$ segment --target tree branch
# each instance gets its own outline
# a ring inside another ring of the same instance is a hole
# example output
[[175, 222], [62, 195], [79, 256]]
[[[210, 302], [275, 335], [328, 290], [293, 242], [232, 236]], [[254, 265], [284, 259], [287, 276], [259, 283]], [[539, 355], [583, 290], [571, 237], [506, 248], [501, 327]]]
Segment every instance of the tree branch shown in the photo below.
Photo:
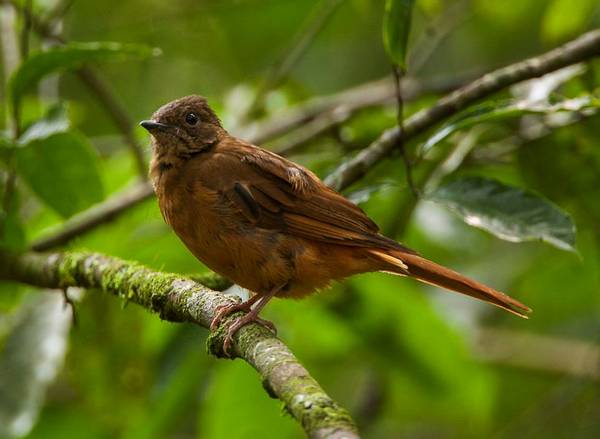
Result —
[[570, 339], [498, 328], [479, 328], [475, 331], [472, 342], [474, 353], [478, 359], [488, 362], [539, 371], [558, 373], [590, 379], [596, 381], [600, 380], [600, 349], [596, 344], [586, 341], [574, 339]]
[[[332, 114], [339, 113], [354, 113], [362, 109], [394, 103], [395, 89], [394, 83], [388, 76], [381, 79], [367, 82], [330, 95], [314, 97], [279, 113], [275, 117], [271, 117], [251, 123], [236, 130], [235, 134], [256, 144], [262, 144], [304, 125], [308, 122], [318, 119], [330, 119]], [[455, 89], [465, 83], [465, 78], [441, 79], [423, 81], [408, 77], [403, 80], [402, 87], [402, 95], [406, 101], [414, 100], [426, 93], [444, 93]]]
[[326, 0], [321, 3], [317, 4], [312, 12], [297, 34], [294, 37], [288, 48], [283, 52], [283, 56], [268, 70], [265, 76], [257, 88], [256, 94], [245, 113], [241, 115], [240, 122], [244, 123], [249, 116], [252, 116], [262, 107], [264, 99], [268, 92], [277, 87], [288, 77], [293, 68], [297, 65], [320, 32], [324, 29], [338, 8], [346, 0]]
[[[489, 73], [442, 98], [435, 106], [419, 111], [406, 120], [402, 134], [404, 141], [412, 138], [445, 119], [455, 114], [470, 105], [509, 86], [522, 81], [540, 76], [559, 69], [600, 55], [600, 30], [593, 30], [566, 44], [539, 56], [527, 59]], [[352, 159], [340, 166], [326, 179], [326, 183], [338, 190], [344, 189], [362, 177], [373, 167], [393, 151], [400, 135], [399, 128], [395, 127], [385, 131], [378, 139]]]
[[[231, 303], [231, 299], [218, 292], [209, 289], [187, 278], [172, 274], [155, 272], [141, 265], [94, 253], [59, 253], [49, 254], [27, 253], [19, 256], [0, 254], [0, 279], [17, 281], [44, 288], [62, 289], [71, 286], [97, 289], [138, 304], [159, 315], [162, 319], [174, 322], [189, 322], [208, 328], [217, 308]], [[255, 368], [260, 375], [269, 394], [280, 399], [290, 414], [301, 424], [307, 435], [312, 438], [359, 438], [354, 423], [348, 412], [331, 399], [285, 345], [269, 331], [261, 326], [254, 324], [242, 327], [235, 336], [234, 353]], [[225, 330], [223, 325], [208, 338], [209, 351], [218, 357], [223, 357], [222, 347]]]
[[[250, 128], [246, 134], [240, 136], [252, 143], [260, 143], [268, 140], [296, 127], [305, 120], [313, 119], [272, 146], [280, 154], [291, 154], [302, 144], [336, 125], [350, 118], [353, 113], [361, 109], [393, 102], [394, 96], [394, 85], [387, 77], [386, 79], [372, 82], [330, 96], [312, 99], [295, 107], [284, 115], [279, 115]], [[74, 238], [116, 218], [122, 213], [153, 196], [153, 192], [149, 183], [141, 183], [75, 216], [43, 237], [33, 242], [30, 248], [36, 251], [46, 251], [66, 244]], [[427, 91], [435, 92], [456, 87], [458, 80], [423, 83], [413, 79], [408, 78], [402, 86], [407, 99], [413, 99]]]
[[74, 216], [61, 225], [55, 230], [50, 232], [46, 236], [34, 241], [30, 247], [34, 251], [46, 251], [53, 248], [67, 244], [74, 238], [83, 234], [101, 225], [110, 221], [125, 211], [145, 200], [151, 198], [154, 194], [152, 187], [148, 182], [140, 182], [120, 193]]
[[[405, 121], [403, 134], [405, 141], [428, 129], [445, 118], [456, 113], [472, 103], [518, 82], [540, 76], [563, 67], [580, 62], [600, 54], [600, 31], [596, 30], [588, 33], [569, 43], [540, 56], [516, 63], [483, 76], [451, 93], [430, 108], [420, 111]], [[394, 85], [388, 78], [359, 86], [331, 96], [314, 98], [276, 117], [250, 126], [236, 133], [250, 142], [259, 144], [290, 130], [312, 119], [320, 118], [309, 125], [309, 135], [316, 136], [357, 109], [394, 102]], [[380, 138], [348, 162], [341, 165], [326, 179], [327, 183], [340, 191], [360, 178], [381, 160], [389, 155], [394, 148], [398, 131], [397, 127], [385, 131]], [[93, 213], [84, 213], [77, 216], [78, 227], [67, 226], [65, 230], [59, 230], [56, 237], [50, 236], [34, 244], [34, 249], [45, 250], [67, 243], [72, 238], [116, 217], [120, 213], [151, 196], [150, 185], [145, 185], [146, 197], [134, 197], [123, 200], [114, 199], [95, 207]], [[451, 88], [456, 82], [427, 85], [407, 79], [403, 85], [403, 92], [408, 100], [424, 90]], [[297, 136], [291, 136], [289, 144], [278, 143], [278, 150], [288, 152], [307, 139], [305, 131]]]

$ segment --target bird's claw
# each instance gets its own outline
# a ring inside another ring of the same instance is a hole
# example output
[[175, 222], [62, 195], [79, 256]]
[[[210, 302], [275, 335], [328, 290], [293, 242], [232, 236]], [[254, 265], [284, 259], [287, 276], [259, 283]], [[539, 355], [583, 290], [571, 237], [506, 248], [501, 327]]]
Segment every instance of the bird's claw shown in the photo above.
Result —
[[215, 315], [212, 321], [211, 320], [210, 330], [213, 331], [218, 327], [223, 319], [224, 318], [233, 313], [239, 311], [250, 312], [252, 308], [254, 301], [247, 301], [244, 302], [226, 305], [221, 305], [216, 308]]
[[233, 338], [239, 329], [246, 325], [251, 323], [255, 323], [260, 325], [266, 328], [271, 331], [275, 335], [277, 335], [277, 330], [274, 324], [270, 321], [261, 318], [256, 314], [252, 312], [247, 314], [234, 320], [229, 326], [224, 340], [223, 347], [223, 351], [227, 356], [231, 356], [230, 354], [230, 350], [234, 342]]

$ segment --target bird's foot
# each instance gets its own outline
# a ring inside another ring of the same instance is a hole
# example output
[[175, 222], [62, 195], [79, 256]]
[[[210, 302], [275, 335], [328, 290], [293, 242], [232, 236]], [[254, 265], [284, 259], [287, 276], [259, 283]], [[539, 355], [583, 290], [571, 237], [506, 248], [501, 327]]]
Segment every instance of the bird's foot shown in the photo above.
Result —
[[211, 320], [210, 330], [213, 331], [218, 327], [223, 319], [229, 315], [235, 312], [239, 311], [250, 312], [254, 303], [258, 300], [259, 296], [255, 295], [250, 298], [244, 302], [229, 305], [225, 305], [219, 306], [216, 310], [215, 315], [212, 321]]
[[260, 318], [256, 310], [252, 310], [246, 314], [236, 319], [229, 325], [223, 345], [223, 350], [226, 355], [230, 356], [230, 349], [233, 343], [233, 338], [239, 329], [248, 324], [252, 323], [256, 323], [270, 330], [275, 335], [277, 335], [277, 330], [274, 324], [270, 321]]
[[246, 314], [232, 321], [228, 328], [223, 345], [223, 351], [225, 355], [230, 356], [230, 349], [233, 343], [233, 338], [239, 329], [248, 324], [252, 323], [256, 323], [270, 330], [276, 335], [277, 331], [275, 325], [271, 322], [260, 318], [259, 314], [263, 307], [283, 288], [287, 285], [287, 283], [275, 288], [265, 295], [255, 295], [250, 298], [246, 302], [229, 305], [217, 309], [216, 314], [211, 323], [211, 331], [217, 328], [224, 317], [236, 311], [246, 311]]

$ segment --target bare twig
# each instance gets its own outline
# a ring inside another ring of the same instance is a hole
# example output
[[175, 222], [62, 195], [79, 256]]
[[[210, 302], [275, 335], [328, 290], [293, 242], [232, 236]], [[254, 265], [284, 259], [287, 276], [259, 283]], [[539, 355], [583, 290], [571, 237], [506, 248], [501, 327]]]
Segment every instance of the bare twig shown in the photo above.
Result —
[[[283, 130], [295, 127], [299, 120], [299, 115], [313, 119], [300, 130], [294, 131], [292, 135], [273, 145], [274, 149], [283, 154], [291, 154], [302, 144], [350, 117], [353, 112], [359, 109], [394, 101], [394, 90], [392, 82], [388, 79], [370, 83], [324, 98], [312, 100], [305, 104], [300, 104], [298, 109], [293, 109], [286, 115], [275, 117], [259, 125], [259, 130], [253, 129], [244, 136], [247, 141], [258, 143], [280, 134]], [[38, 251], [46, 251], [66, 244], [74, 238], [114, 219], [124, 212], [141, 202], [152, 197], [152, 188], [147, 182], [141, 184], [87, 210], [79, 214], [64, 224], [32, 244], [31, 249]], [[422, 83], [408, 78], [403, 84], [407, 99], [413, 99], [426, 91], [446, 90], [454, 85], [457, 81]]]
[[[550, 72], [600, 55], [600, 30], [593, 30], [566, 44], [542, 55], [524, 60], [487, 74], [441, 99], [436, 105], [418, 112], [406, 120], [402, 135], [405, 141], [421, 133], [441, 121], [465, 108], [469, 105], [495, 93], [509, 86], [522, 81], [543, 75]], [[366, 174], [369, 170], [392, 152], [400, 134], [399, 129], [395, 127], [386, 131], [374, 142], [355, 157], [337, 168], [326, 180], [329, 185], [337, 189], [345, 188]]]
[[[78, 76], [96, 97], [112, 120], [115, 125], [121, 132], [125, 141], [134, 157], [138, 173], [142, 179], [146, 179], [147, 175], [147, 166], [144, 159], [143, 150], [136, 138], [134, 132], [135, 125], [129, 114], [116, 95], [94, 71], [87, 67], [83, 67], [77, 71]], [[16, 0], [8, 0], [15, 9], [24, 13], [28, 18], [34, 31], [44, 38], [59, 44], [66, 44], [66, 39], [61, 33], [56, 31], [51, 24], [42, 21], [36, 16], [32, 14], [27, 14], [26, 10], [22, 8]]]
[[[30, 253], [18, 256], [0, 255], [0, 279], [16, 281], [45, 288], [61, 289], [70, 286], [96, 289], [131, 301], [159, 315], [162, 319], [175, 322], [189, 322], [208, 328], [217, 308], [231, 303], [231, 299], [218, 292], [209, 289], [186, 278], [171, 274], [156, 272], [137, 264], [98, 254], [88, 253], [61, 253], [49, 254]], [[234, 338], [235, 354], [250, 364], [259, 373], [268, 392], [282, 401], [288, 411], [301, 425], [310, 438], [359, 438], [353, 420], [346, 411], [331, 399], [285, 345], [268, 330], [259, 325], [253, 324], [242, 327]], [[209, 349], [214, 355], [222, 356], [222, 343], [226, 331], [222, 327], [209, 337]]]
[[245, 113], [240, 117], [240, 122], [244, 123], [246, 118], [253, 115], [262, 106], [264, 98], [268, 92], [277, 87], [284, 81], [306, 52], [319, 33], [322, 31], [338, 8], [345, 0], [324, 0], [322, 4], [317, 4], [307, 20], [290, 44], [289, 48], [284, 52], [284, 56], [270, 68], [263, 80], [259, 85], [255, 96]]
[[21, 59], [26, 60], [29, 54], [30, 38], [31, 27], [32, 25], [31, 20], [32, 0], [25, 0], [23, 7], [24, 14], [23, 15], [23, 22], [21, 32], [21, 40], [20, 45], [21, 55]]
[[[314, 97], [293, 107], [265, 120], [261, 120], [235, 130], [234, 133], [242, 138], [249, 139], [254, 143], [261, 144], [303, 126], [308, 122], [318, 118], [330, 118], [333, 113], [354, 113], [362, 109], [390, 104], [394, 102], [395, 90], [393, 81], [388, 77], [365, 83], [331, 95]], [[466, 78], [458, 78], [422, 81], [408, 77], [402, 82], [402, 93], [405, 101], [411, 101], [426, 93], [442, 93], [454, 90], [465, 83]]]
[[[417, 113], [405, 121], [404, 140], [409, 139], [471, 103], [517, 82], [539, 76], [567, 65], [574, 64], [597, 55], [600, 51], [600, 31], [593, 31], [568, 44], [539, 57], [532, 58], [501, 69], [480, 78], [452, 93], [430, 108]], [[318, 116], [324, 118], [331, 118], [329, 110], [347, 108], [350, 112], [356, 109], [394, 101], [393, 83], [389, 79], [385, 79], [354, 88], [332, 96], [313, 99], [273, 119], [260, 123], [240, 134], [247, 140], [254, 143], [261, 143]], [[385, 132], [379, 139], [349, 162], [341, 166], [328, 177], [327, 182], [338, 189], [343, 189], [365, 174], [368, 170], [392, 151], [397, 133], [397, 127]], [[403, 85], [407, 90], [405, 100], [415, 96], [423, 90], [450, 87], [455, 83], [439, 83], [432, 87], [408, 79]], [[104, 216], [101, 204], [95, 209], [98, 217], [110, 219], [142, 200], [135, 198], [132, 203], [118, 203], [119, 209], [110, 209], [110, 215]], [[92, 219], [88, 227], [82, 220], [80, 231], [86, 231], [105, 221]], [[320, 134], [329, 125], [319, 120], [311, 135]], [[68, 232], [66, 238], [61, 238], [54, 242], [64, 244], [78, 233]], [[292, 139], [291, 145], [300, 141], [304, 139]], [[48, 249], [55, 245], [46, 244], [43, 248]], [[55, 241], [49, 236], [48, 242]], [[285, 144], [279, 150], [285, 150]]]
[[128, 112], [116, 95], [101, 77], [89, 68], [83, 67], [76, 72], [80, 79], [96, 97], [105, 109], [107, 113], [121, 132], [125, 141], [134, 157], [135, 162], [139, 176], [144, 180], [147, 178], [148, 168], [144, 156], [142, 147], [135, 136], [134, 129], [135, 125]]
[[269, 149], [281, 155], [286, 156], [294, 154], [304, 145], [311, 140], [316, 138], [320, 135], [332, 129], [333, 127], [338, 126], [349, 120], [353, 113], [345, 108], [340, 108], [330, 112], [326, 112], [319, 116], [305, 123], [302, 127], [297, 129], [280, 139], [273, 142], [269, 145]]
[[42, 238], [35, 241], [31, 244], [31, 249], [37, 251], [45, 251], [68, 243], [74, 238], [110, 221], [125, 211], [145, 200], [149, 199], [154, 195], [153, 190], [150, 184], [145, 182], [140, 182], [121, 193], [116, 195], [93, 207], [78, 214], [67, 221], [63, 224], [55, 231]]
[[[17, 27], [16, 25], [17, 17], [16, 13], [3, 2], [1, 13], [1, 38], [4, 69], [6, 83], [10, 76], [17, 68], [21, 60], [21, 53], [28, 51], [28, 44], [24, 47], [19, 47]], [[16, 172], [14, 168], [14, 152], [12, 148], [8, 152], [6, 160], [7, 165], [7, 169], [0, 206], [0, 238], [3, 238], [6, 232], [6, 218], [14, 208], [14, 193], [16, 189]], [[21, 133], [20, 112], [19, 104], [14, 104], [7, 113], [7, 125], [10, 130], [12, 140], [16, 142]], [[25, 27], [25, 31], [21, 34], [21, 38], [28, 41], [29, 35], [27, 27]]]
[[393, 73], [395, 81], [395, 91], [397, 111], [397, 126], [399, 134], [396, 140], [396, 148], [400, 151], [405, 167], [406, 180], [409, 188], [412, 194], [415, 198], [419, 198], [419, 193], [414, 183], [412, 175], [412, 165], [404, 143], [404, 137], [402, 134], [404, 130], [404, 121], [403, 117], [404, 109], [404, 99], [402, 93], [402, 89], [401, 85], [404, 74], [403, 70], [399, 66], [395, 65], [393, 68]]
[[475, 333], [473, 344], [475, 355], [482, 360], [517, 367], [564, 374], [588, 378], [596, 381], [600, 380], [600, 347], [592, 343], [573, 339], [569, 339], [497, 328], [479, 328]]
[[464, 0], [457, 2], [453, 2], [447, 3], [444, 11], [437, 17], [430, 22], [412, 46], [408, 55], [407, 65], [410, 66], [409, 73], [414, 74], [421, 71], [427, 62], [450, 34], [458, 27], [470, 18], [473, 13], [473, 9], [469, 7], [471, 3], [470, 0]]

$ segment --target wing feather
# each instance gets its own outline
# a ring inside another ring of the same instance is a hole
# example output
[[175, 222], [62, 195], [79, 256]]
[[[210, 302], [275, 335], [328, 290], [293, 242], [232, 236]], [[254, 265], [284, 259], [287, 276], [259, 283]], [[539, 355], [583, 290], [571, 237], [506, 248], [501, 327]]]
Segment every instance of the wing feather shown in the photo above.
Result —
[[[218, 164], [213, 167], [218, 170], [210, 181], [217, 181], [215, 189], [222, 190], [226, 197], [241, 214], [258, 227], [276, 229], [309, 239], [341, 245], [400, 249], [412, 253], [413, 251], [380, 234], [377, 225], [357, 206], [327, 186], [312, 172], [273, 153], [246, 143], [234, 139], [222, 142], [211, 160]], [[235, 145], [226, 143], [235, 141]]]

